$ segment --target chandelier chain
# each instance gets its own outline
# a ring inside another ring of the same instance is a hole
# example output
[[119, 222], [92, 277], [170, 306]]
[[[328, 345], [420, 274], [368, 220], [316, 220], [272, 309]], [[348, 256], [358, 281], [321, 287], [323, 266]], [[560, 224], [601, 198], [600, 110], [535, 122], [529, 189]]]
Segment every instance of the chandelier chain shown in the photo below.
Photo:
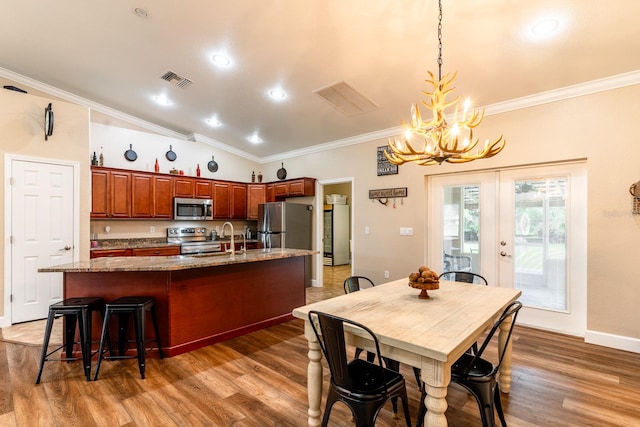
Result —
[[438, 59], [437, 61], [439, 70], [438, 71], [438, 80], [442, 80], [442, 66], [443, 62], [442, 57], [442, 20], [443, 16], [442, 7], [442, 2], [443, 1], [439, 0], [439, 4], [438, 27]]

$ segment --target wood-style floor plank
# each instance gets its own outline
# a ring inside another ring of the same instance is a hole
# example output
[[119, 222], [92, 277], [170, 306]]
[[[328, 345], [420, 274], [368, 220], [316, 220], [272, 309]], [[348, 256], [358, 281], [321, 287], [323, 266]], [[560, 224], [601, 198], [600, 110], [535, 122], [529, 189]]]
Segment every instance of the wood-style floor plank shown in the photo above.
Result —
[[[219, 426], [224, 427], [305, 426], [307, 421], [306, 371], [308, 350], [301, 320], [296, 320], [163, 360], [152, 358], [147, 360], [146, 380], [141, 380], [136, 359], [103, 361], [98, 381], [86, 382], [79, 362], [49, 362], [45, 365], [41, 385], [34, 384], [41, 347], [32, 343], [43, 335], [44, 323], [30, 333], [28, 325], [21, 325], [19, 333], [7, 341], [0, 340], [0, 426], [16, 427], [47, 426]], [[501, 396], [509, 427], [607, 427], [640, 426], [640, 355], [587, 344], [578, 338], [517, 326], [513, 337], [514, 343], [511, 394]], [[481, 426], [476, 401], [458, 385], [450, 385], [447, 398], [448, 406], [446, 414], [451, 427]], [[307, 301], [311, 302], [343, 294], [342, 282], [349, 273], [349, 267], [325, 267], [325, 287], [307, 289]], [[401, 365], [401, 371], [406, 378], [411, 416], [414, 423], [420, 396], [411, 368]], [[343, 404], [335, 404], [329, 426], [353, 426], [351, 415]], [[376, 427], [396, 427], [404, 425], [403, 420], [394, 418], [390, 403], [380, 412]], [[326, 391], [329, 377], [325, 364], [324, 387]], [[488, 355], [496, 355], [497, 345], [488, 348]]]

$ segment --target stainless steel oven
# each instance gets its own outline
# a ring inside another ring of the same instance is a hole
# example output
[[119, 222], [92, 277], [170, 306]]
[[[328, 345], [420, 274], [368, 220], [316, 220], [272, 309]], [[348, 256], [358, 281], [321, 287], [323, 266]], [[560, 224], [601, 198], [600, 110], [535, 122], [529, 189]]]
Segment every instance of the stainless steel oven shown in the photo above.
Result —
[[167, 243], [180, 244], [181, 248], [181, 254], [188, 255], [222, 252], [221, 242], [209, 240], [207, 236], [206, 228], [194, 227], [186, 227], [184, 228], [167, 228]]
[[213, 201], [210, 199], [182, 198], [174, 198], [174, 220], [213, 220]]

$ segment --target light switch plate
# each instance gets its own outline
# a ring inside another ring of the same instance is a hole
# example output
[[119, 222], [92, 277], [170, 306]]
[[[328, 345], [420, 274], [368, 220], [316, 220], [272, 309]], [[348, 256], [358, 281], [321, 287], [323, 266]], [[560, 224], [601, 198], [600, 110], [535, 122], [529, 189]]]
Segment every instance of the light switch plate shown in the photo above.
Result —
[[410, 236], [413, 235], [413, 229], [410, 227], [401, 227], [400, 230], [400, 235], [406, 236]]

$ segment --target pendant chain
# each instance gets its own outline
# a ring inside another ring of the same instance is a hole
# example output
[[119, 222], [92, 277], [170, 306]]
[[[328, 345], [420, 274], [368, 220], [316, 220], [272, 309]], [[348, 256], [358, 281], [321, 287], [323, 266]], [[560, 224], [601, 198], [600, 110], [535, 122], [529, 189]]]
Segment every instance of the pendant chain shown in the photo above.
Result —
[[442, 10], [442, 2], [443, 1], [439, 0], [439, 4], [438, 27], [438, 61], [437, 59], [438, 67], [438, 76], [439, 82], [442, 78], [442, 66], [443, 62], [442, 57], [442, 19], [443, 15]]

